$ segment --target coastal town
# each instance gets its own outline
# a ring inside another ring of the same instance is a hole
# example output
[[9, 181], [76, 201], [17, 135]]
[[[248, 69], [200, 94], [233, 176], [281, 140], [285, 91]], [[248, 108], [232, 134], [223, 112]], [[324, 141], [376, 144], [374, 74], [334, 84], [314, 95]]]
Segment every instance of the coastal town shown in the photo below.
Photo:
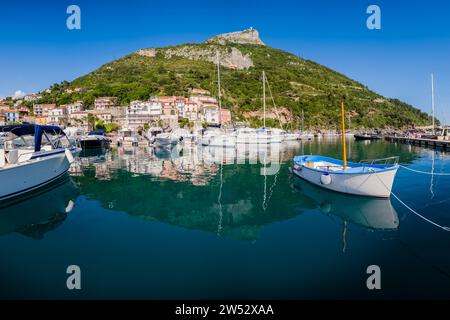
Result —
[[219, 108], [218, 100], [210, 95], [210, 91], [193, 88], [189, 97], [177, 96], [155, 96], [145, 101], [135, 100], [126, 105], [120, 105], [116, 97], [99, 97], [95, 99], [93, 109], [88, 109], [82, 101], [78, 101], [64, 105], [38, 103], [41, 97], [40, 93], [27, 95], [20, 99], [0, 99], [0, 125], [23, 123], [42, 125], [55, 125], [63, 127], [74, 126], [89, 130], [97, 125], [115, 128], [145, 129], [153, 125], [165, 128], [177, 128], [181, 125], [191, 127], [202, 124], [227, 126], [231, 124], [231, 112], [227, 109]]

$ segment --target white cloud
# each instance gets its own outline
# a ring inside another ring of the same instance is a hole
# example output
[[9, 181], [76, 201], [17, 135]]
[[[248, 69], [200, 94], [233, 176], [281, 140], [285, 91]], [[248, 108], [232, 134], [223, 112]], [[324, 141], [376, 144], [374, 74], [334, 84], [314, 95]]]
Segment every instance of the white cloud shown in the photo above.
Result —
[[22, 98], [27, 94], [21, 90], [17, 90], [17, 92], [16, 90], [13, 96], [16, 99], [20, 99]]

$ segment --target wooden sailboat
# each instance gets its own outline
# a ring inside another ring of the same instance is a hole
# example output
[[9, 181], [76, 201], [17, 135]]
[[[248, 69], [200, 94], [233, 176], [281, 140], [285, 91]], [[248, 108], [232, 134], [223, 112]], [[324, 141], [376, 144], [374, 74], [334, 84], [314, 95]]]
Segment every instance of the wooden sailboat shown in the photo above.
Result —
[[360, 161], [360, 163], [347, 162], [347, 158], [345, 134], [345, 117], [344, 102], [342, 102], [341, 109], [343, 156], [343, 160], [316, 155], [302, 155], [294, 157], [292, 172], [299, 177], [314, 184], [333, 191], [350, 194], [364, 196], [385, 198], [389, 198], [396, 173], [398, 169], [398, 157], [393, 157], [382, 159]]

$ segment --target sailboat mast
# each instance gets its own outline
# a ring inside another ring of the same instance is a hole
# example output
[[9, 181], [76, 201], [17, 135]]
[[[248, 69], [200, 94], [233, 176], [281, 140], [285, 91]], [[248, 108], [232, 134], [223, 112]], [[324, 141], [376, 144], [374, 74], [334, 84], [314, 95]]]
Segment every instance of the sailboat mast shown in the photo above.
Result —
[[263, 84], [263, 126], [265, 129], [266, 125], [266, 100], [265, 83], [265, 71], [262, 72]]
[[435, 75], [431, 74], [431, 78], [432, 94], [432, 119], [433, 135], [435, 134], [435, 106], [434, 89], [434, 76]]
[[342, 101], [341, 106], [341, 112], [342, 130], [342, 135], [343, 153], [343, 158], [344, 170], [346, 170], [347, 166], [346, 149], [346, 145], [345, 126], [345, 116], [344, 101]]
[[304, 111], [302, 108], [302, 113], [301, 126], [301, 130], [303, 134], [304, 131]]
[[220, 54], [218, 50], [217, 52], [217, 66], [218, 84], [218, 116], [219, 126], [221, 123], [221, 87], [220, 68]]

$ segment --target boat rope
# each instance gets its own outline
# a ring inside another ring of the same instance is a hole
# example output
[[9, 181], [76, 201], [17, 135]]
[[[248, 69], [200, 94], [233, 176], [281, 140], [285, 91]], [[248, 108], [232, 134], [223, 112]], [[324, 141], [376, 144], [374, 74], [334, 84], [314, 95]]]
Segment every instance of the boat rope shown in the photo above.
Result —
[[274, 99], [269, 82], [266, 75], [265, 79], [268, 87], [272, 102], [274, 107], [275, 113], [279, 122], [281, 129], [284, 129], [282, 124], [281, 119], [278, 113], [277, 106]]
[[399, 167], [416, 173], [423, 174], [439, 176], [450, 176], [450, 173], [439, 173], [429, 172], [425, 171], [417, 170], [401, 165], [399, 165]]
[[427, 218], [416, 211], [409, 206], [403, 201], [395, 194], [391, 191], [390, 190], [378, 176], [376, 172], [375, 175], [377, 178], [390, 193], [397, 201], [414, 214], [425, 221], [445, 231], [450, 232], [450, 227], [444, 226], [437, 223]]

